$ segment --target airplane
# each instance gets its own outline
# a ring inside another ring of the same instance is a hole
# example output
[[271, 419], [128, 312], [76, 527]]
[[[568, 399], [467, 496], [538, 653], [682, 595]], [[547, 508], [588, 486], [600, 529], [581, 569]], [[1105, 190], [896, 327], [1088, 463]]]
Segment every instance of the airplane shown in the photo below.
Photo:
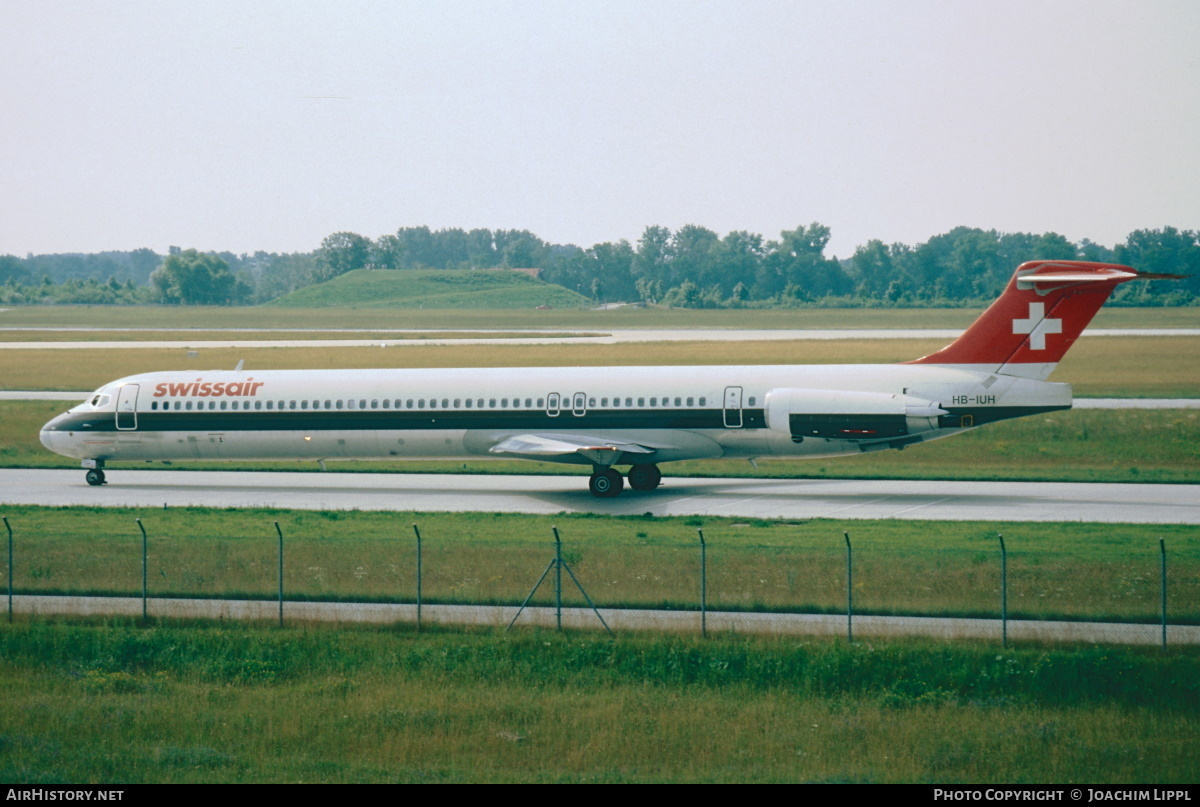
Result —
[[1040, 260], [1021, 264], [998, 299], [955, 341], [935, 353], [901, 364], [873, 365], [498, 368], [242, 371], [171, 371], [134, 375], [105, 384], [83, 402], [45, 424], [39, 438], [48, 450], [82, 460], [88, 485], [105, 485], [105, 466], [112, 461], [271, 460], [404, 459], [514, 458], [591, 466], [589, 491], [599, 498], [619, 495], [626, 481], [634, 491], [652, 491], [662, 483], [661, 463], [700, 458], [812, 458], [896, 449], [970, 430], [995, 421], [1071, 408], [1071, 385], [1045, 381], [1118, 284], [1136, 279], [1168, 277], [1110, 263]]

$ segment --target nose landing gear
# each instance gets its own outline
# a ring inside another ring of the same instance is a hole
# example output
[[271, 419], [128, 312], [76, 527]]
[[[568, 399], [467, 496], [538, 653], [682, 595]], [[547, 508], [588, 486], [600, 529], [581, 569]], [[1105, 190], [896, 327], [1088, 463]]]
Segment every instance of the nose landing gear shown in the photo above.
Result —
[[88, 469], [85, 478], [87, 482], [90, 486], [100, 486], [106, 484], [105, 474], [103, 469], [104, 465], [103, 460], [85, 460], [82, 466]]

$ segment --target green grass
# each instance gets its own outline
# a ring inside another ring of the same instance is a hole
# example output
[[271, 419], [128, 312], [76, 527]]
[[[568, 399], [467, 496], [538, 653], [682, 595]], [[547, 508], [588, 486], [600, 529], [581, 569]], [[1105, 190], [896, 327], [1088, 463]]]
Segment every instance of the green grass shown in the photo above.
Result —
[[511, 270], [417, 271], [359, 269], [324, 283], [303, 288], [267, 304], [273, 308], [356, 307], [379, 308], [490, 309], [534, 309], [541, 305], [576, 308], [590, 304], [588, 299], [562, 287], [534, 279], [525, 274]]
[[[595, 330], [636, 328], [740, 328], [744, 329], [839, 328], [965, 328], [980, 315], [981, 309], [815, 309], [707, 310], [625, 308], [601, 311], [574, 306], [550, 310], [410, 308], [346, 307], [291, 308], [281, 307], [133, 306], [17, 306], [0, 312], [0, 327], [124, 328], [131, 327], [163, 329], [276, 328], [303, 330], [326, 328], [410, 328], [448, 330], [487, 328], [512, 329], [538, 328]], [[1200, 328], [1200, 307], [1177, 308], [1105, 308], [1095, 317], [1092, 328]], [[79, 333], [76, 339], [109, 337]]]
[[[0, 389], [89, 390], [126, 375], [162, 370], [193, 371], [215, 368], [233, 368], [241, 360], [248, 371], [272, 369], [338, 369], [484, 367], [609, 367], [651, 365], [662, 366], [860, 364], [905, 362], [941, 348], [946, 340], [914, 339], [848, 340], [826, 341], [668, 342], [639, 344], [491, 345], [431, 345], [418, 343], [392, 347], [300, 347], [185, 349], [179, 348], [140, 348], [63, 350], [35, 348], [0, 350]], [[1076, 397], [1200, 397], [1200, 337], [1141, 337], [1083, 339], [1060, 365], [1050, 380], [1072, 383]]]
[[1016, 649], [907, 642], [857, 643], [719, 637], [707, 641], [626, 636], [616, 640], [542, 632], [412, 632], [349, 627], [274, 629], [240, 625], [136, 626], [120, 621], [87, 624], [40, 620], [0, 626], [0, 779], [14, 784], [248, 782], [784, 782], [1191, 783], [1200, 775], [1196, 754], [1200, 658], [1194, 653], [1099, 649]]
[[[273, 523], [278, 521], [285, 536], [285, 598], [361, 602], [413, 602], [416, 598], [414, 522], [423, 535], [423, 596], [426, 602], [517, 605], [526, 597], [553, 554], [551, 526], [559, 526], [567, 558], [594, 601], [601, 607], [699, 609], [700, 560], [696, 529], [704, 529], [708, 545], [708, 599], [713, 609], [842, 613], [846, 603], [843, 531], [850, 531], [855, 549], [855, 600], [857, 613], [998, 617], [1000, 601], [999, 533], [1005, 534], [1009, 553], [1009, 614], [1013, 618], [1154, 622], [1160, 617], [1160, 538], [1165, 539], [1169, 555], [1169, 620], [1176, 624], [1200, 624], [1200, 532], [1195, 526], [949, 522], [872, 522], [741, 520], [732, 518], [608, 517], [585, 515], [451, 514], [256, 510], [8, 507], [3, 511], [14, 531], [14, 587], [21, 593], [139, 596], [142, 582], [140, 517], [149, 535], [148, 584], [150, 597], [273, 598], [277, 595], [277, 540]], [[568, 586], [563, 595], [570, 605], [585, 605], [575, 588]], [[554, 602], [548, 585], [539, 589], [536, 605]]]

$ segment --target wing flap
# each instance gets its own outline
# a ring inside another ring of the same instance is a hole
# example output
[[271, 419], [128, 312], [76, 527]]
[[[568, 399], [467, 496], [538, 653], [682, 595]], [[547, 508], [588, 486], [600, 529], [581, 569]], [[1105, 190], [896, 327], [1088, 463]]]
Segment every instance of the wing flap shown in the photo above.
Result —
[[508, 437], [490, 448], [489, 453], [493, 454], [535, 459], [552, 459], [579, 455], [598, 465], [611, 465], [617, 462], [622, 454], [652, 455], [657, 449], [621, 440], [609, 440], [592, 435], [564, 434], [522, 434]]

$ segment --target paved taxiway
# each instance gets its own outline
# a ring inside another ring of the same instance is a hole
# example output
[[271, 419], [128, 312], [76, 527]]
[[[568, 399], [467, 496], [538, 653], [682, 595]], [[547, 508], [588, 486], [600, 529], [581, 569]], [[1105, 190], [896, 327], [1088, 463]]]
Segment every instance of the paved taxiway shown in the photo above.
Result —
[[667, 477], [660, 489], [645, 494], [627, 491], [616, 499], [594, 499], [587, 490], [585, 476], [458, 475], [312, 472], [232, 472], [169, 470], [125, 470], [118, 466], [108, 469], [109, 485], [89, 488], [82, 470], [0, 469], [0, 504], [88, 505], [160, 508], [164, 506], [265, 507], [294, 509], [375, 510], [443, 512], [472, 511], [533, 513], [586, 512], [620, 515], [695, 515], [801, 519], [900, 519], [1200, 524], [1200, 485], [1115, 484], [869, 480], [688, 479]]
[[[37, 595], [16, 595], [14, 613], [141, 616], [144, 605], [148, 616], [254, 620], [265, 623], [279, 618], [279, 601], [148, 598], [144, 604], [140, 598]], [[1152, 645], [1162, 642], [1162, 626], [1149, 624], [1008, 620], [1007, 633], [1009, 640], [1095, 642]], [[922, 636], [934, 638], [1000, 640], [1004, 626], [999, 619], [966, 618], [894, 617], [862, 614], [853, 616], [854, 636]], [[849, 626], [845, 615], [709, 611], [706, 616], [707, 630], [718, 633], [845, 636]], [[320, 621], [342, 623], [416, 623], [416, 604], [348, 603], [285, 601], [282, 610], [286, 621]], [[614, 631], [641, 630], [700, 632], [702, 615], [697, 611], [599, 608], [603, 624]], [[504, 628], [519, 614], [516, 606], [424, 605], [421, 611], [424, 624], [461, 624]], [[589, 609], [568, 607], [561, 610], [562, 626], [570, 628], [603, 629], [596, 613]], [[520, 613], [515, 625], [554, 628], [558, 619], [554, 608], [530, 606]], [[1169, 625], [1168, 644], [1200, 644], [1200, 626]]]
[[[460, 338], [424, 338], [421, 331], [394, 331], [399, 338], [378, 337], [367, 339], [341, 338], [272, 339], [268, 338], [258, 339], [232, 338], [227, 340], [187, 339], [143, 341], [0, 341], [0, 349], [44, 350], [51, 349], [119, 349], [123, 348], [200, 349], [298, 347], [412, 347], [435, 345], [469, 345], [606, 344], [678, 341], [769, 341], [870, 339], [954, 339], [963, 333], [961, 329], [631, 329], [599, 332], [556, 332], [546, 336], [544, 332], [512, 330], [471, 332], [472, 336]], [[1088, 329], [1083, 337], [1116, 336], [1200, 336], [1200, 329], [1144, 329]], [[1, 330], [39, 330], [10, 328]], [[311, 331], [314, 337], [323, 332]]]

